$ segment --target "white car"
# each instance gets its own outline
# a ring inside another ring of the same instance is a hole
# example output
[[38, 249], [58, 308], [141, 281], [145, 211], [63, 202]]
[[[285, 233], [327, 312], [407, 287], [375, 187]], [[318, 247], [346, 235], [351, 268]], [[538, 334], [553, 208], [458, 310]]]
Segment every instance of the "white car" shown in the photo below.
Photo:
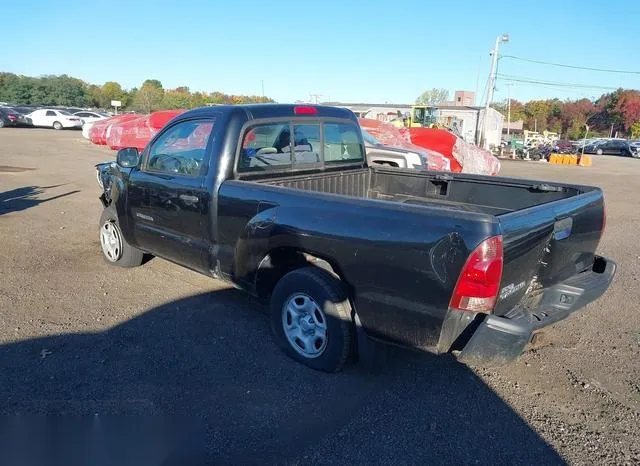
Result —
[[58, 130], [65, 128], [81, 128], [82, 124], [82, 120], [78, 117], [64, 110], [50, 109], [39, 109], [41, 110], [36, 110], [28, 115], [28, 118], [31, 118], [33, 126], [42, 127], [49, 127]]
[[86, 111], [80, 111], [73, 114], [78, 117], [82, 120], [83, 124], [90, 122], [94, 122], [100, 120], [105, 119], [109, 117], [109, 115], [96, 112]]

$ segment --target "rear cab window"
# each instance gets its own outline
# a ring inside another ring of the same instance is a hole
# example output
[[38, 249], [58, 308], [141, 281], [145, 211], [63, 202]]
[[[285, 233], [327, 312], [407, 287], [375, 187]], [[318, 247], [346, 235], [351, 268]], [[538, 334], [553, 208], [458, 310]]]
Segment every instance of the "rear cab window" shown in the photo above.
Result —
[[262, 171], [285, 171], [293, 169], [301, 169], [348, 163], [362, 163], [364, 159], [364, 149], [358, 136], [360, 129], [354, 122], [348, 122], [284, 120], [278, 122], [256, 123], [248, 127], [243, 134], [237, 164], [238, 173]]

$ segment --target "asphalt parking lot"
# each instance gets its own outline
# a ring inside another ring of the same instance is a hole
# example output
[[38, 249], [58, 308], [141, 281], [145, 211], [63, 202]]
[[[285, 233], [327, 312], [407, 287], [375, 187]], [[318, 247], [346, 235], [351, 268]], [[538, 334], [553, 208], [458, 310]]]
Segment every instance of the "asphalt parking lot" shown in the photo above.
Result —
[[504, 162], [501, 174], [595, 185], [604, 188], [607, 205], [607, 228], [598, 252], [617, 261], [620, 269], [612, 286], [603, 298], [548, 331], [541, 343], [510, 366], [498, 369], [469, 368], [448, 357], [437, 357], [392, 349], [385, 365], [372, 372], [354, 366], [335, 376], [314, 372], [286, 358], [271, 340], [267, 319], [254, 301], [224, 284], [155, 258], [136, 270], [109, 267], [101, 257], [97, 228], [101, 207], [93, 164], [114, 158], [111, 151], [88, 144], [77, 131], [6, 129], [0, 131], [0, 413], [120, 416], [142, 419], [160, 416], [178, 416], [196, 428], [190, 452], [213, 464], [264, 463], [299, 464], [438, 464], [638, 464], [640, 460], [640, 290], [639, 194], [640, 160], [595, 155], [593, 167], [552, 166], [538, 163]]

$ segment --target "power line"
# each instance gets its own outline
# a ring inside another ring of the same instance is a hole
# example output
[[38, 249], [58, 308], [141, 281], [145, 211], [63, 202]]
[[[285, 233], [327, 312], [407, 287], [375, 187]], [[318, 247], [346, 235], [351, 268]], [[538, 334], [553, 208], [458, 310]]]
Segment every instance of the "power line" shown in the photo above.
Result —
[[532, 78], [528, 78], [524, 77], [501, 74], [499, 74], [498, 77], [505, 80], [524, 83], [545, 85], [550, 86], [562, 88], [577, 88], [584, 89], [607, 90], [614, 90], [618, 88], [616, 87], [572, 83], [561, 82], [555, 81], [550, 81]]
[[601, 72], [615, 73], [622, 74], [627, 74], [640, 75], [640, 71], [620, 70], [599, 68], [587, 67], [571, 65], [549, 62], [524, 58], [511, 55], [501, 55], [500, 58], [509, 58], [526, 62], [538, 64], [568, 68]]

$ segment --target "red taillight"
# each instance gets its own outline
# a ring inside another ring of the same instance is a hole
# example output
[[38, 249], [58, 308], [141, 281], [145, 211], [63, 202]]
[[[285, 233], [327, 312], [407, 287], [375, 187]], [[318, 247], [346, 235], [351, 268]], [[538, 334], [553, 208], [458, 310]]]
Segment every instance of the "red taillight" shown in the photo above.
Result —
[[11, 114], [7, 115], [7, 116], [10, 121], [12, 121], [16, 120], [16, 116]]
[[502, 236], [494, 236], [482, 242], [470, 255], [465, 264], [460, 275], [450, 302], [450, 308], [475, 312], [491, 312], [495, 304], [502, 276], [503, 264], [503, 243]]
[[317, 108], [310, 106], [297, 106], [295, 107], [294, 108], [294, 114], [297, 115], [317, 115], [318, 111], [317, 112]]

